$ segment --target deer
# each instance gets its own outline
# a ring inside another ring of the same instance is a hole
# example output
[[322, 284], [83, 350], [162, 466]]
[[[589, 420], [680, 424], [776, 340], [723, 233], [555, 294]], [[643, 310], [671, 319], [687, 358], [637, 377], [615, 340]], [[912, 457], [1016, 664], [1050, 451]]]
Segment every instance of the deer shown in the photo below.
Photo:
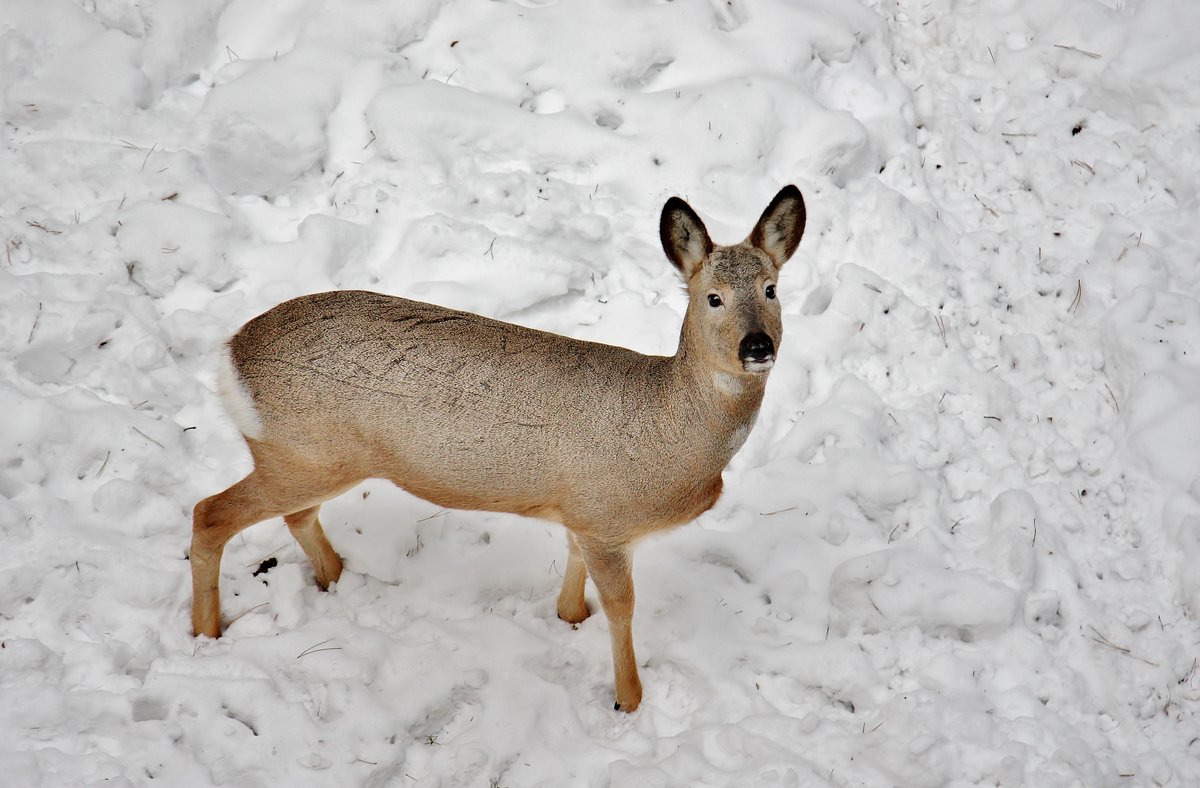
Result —
[[280, 516], [312, 565], [316, 584], [325, 591], [341, 577], [344, 565], [324, 533], [318, 514], [321, 505], [367, 479], [383, 479], [442, 508], [511, 513], [561, 524], [566, 530], [568, 554], [557, 606], [558, 617], [576, 626], [592, 613], [585, 599], [585, 580], [591, 576], [610, 628], [617, 711], [634, 712], [643, 700], [631, 629], [634, 606], [632, 548], [644, 536], [690, 522], [713, 506], [723, 490], [722, 472], [745, 441], [756, 419], [783, 334], [777, 275], [798, 247], [806, 222], [805, 200], [793, 184], [778, 191], [744, 242], [715, 246], [702, 220], [683, 198], [671, 197], [663, 206], [659, 223], [661, 246], [685, 283], [688, 300], [675, 355], [659, 356], [542, 331], [414, 300], [359, 290], [324, 292], [291, 299], [250, 320], [224, 345], [217, 381], [219, 397], [250, 451], [254, 469], [231, 487], [196, 504], [189, 556], [193, 583], [192, 623], [194, 636], [221, 637], [220, 567], [224, 545], [245, 527]]

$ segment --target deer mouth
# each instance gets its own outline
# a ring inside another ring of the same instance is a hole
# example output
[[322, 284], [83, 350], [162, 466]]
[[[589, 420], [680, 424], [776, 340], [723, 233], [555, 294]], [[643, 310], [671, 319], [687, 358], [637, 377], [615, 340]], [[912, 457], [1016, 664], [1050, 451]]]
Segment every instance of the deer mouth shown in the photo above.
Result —
[[774, 355], [756, 359], [743, 359], [742, 362], [743, 369], [747, 372], [754, 374], [762, 374], [767, 372], [774, 367], [775, 360]]

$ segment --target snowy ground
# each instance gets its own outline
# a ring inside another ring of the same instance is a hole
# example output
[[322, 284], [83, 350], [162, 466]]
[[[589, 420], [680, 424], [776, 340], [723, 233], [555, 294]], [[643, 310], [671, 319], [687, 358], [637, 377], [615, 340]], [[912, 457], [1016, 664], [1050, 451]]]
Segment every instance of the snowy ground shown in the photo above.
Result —
[[[1200, 71], [1200, 6], [1188, 0], [733, 1], [238, 0], [6, 0], [0, 7], [0, 504], [0, 772], [4, 785], [467, 786], [1191, 786], [1200, 784]], [[249, 455], [213, 397], [215, 346], [248, 318], [292, 295], [340, 287], [375, 288], [648, 352], [673, 352], [684, 298], [656, 240], [658, 210], [670, 194], [686, 195], [720, 243], [740, 239], [778, 188], [792, 181], [808, 198], [808, 233], [780, 281], [787, 333], [756, 430], [726, 474], [726, 494], [714, 512], [638, 550], [636, 635], [647, 697], [635, 715], [614, 713], [606, 620], [598, 614], [573, 631], [553, 611], [566, 548], [556, 527], [505, 516], [442, 511], [377, 482], [326, 505], [322, 519], [348, 570], [332, 594], [318, 591], [302, 554], [278, 521], [256, 526], [229, 544], [222, 573], [227, 637], [196, 642], [188, 633], [190, 507], [247, 471]]]

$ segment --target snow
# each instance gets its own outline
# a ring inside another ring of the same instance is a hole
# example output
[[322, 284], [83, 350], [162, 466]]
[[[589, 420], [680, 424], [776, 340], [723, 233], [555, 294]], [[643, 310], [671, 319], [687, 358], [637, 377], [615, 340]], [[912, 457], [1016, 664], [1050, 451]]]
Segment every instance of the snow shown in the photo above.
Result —
[[[245, 0], [7, 0], [0, 9], [0, 437], [0, 769], [6, 785], [731, 786], [1187, 786], [1200, 784], [1200, 223], [1200, 59], [1194, 46], [1200, 11], [1189, 0], [807, 0], [280, 2]], [[726, 473], [723, 499], [695, 523], [639, 546], [634, 629], [646, 697], [636, 714], [614, 713], [607, 621], [598, 613], [574, 629], [554, 616], [566, 545], [557, 526], [506, 516], [441, 510], [374, 481], [324, 506], [322, 519], [348, 570], [329, 594], [318, 590], [303, 554], [278, 521], [255, 526], [229, 543], [221, 575], [227, 635], [216, 641], [190, 637], [190, 507], [245, 474], [249, 456], [216, 394], [222, 342], [245, 320], [295, 294], [361, 286], [648, 352], [673, 352], [685, 299], [657, 240], [658, 211], [671, 194], [686, 196], [720, 244], [739, 240], [785, 183], [804, 191], [809, 229], [779, 283], [786, 333], [756, 426]]]

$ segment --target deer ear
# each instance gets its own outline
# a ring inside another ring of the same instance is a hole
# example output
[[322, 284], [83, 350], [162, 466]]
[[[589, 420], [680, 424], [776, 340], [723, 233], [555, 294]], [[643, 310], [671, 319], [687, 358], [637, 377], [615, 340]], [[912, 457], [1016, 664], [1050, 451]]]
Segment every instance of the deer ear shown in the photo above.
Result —
[[806, 210], [802, 195], [795, 185], [787, 185], [777, 194], [766, 209], [748, 239], [750, 244], [764, 252], [773, 260], [776, 268], [780, 268], [794, 253], [803, 234], [806, 222]]
[[682, 273], [686, 279], [690, 279], [713, 249], [713, 244], [702, 221], [686, 202], [678, 197], [672, 197], [664, 205], [660, 221], [660, 237], [665, 253], [671, 261]]

